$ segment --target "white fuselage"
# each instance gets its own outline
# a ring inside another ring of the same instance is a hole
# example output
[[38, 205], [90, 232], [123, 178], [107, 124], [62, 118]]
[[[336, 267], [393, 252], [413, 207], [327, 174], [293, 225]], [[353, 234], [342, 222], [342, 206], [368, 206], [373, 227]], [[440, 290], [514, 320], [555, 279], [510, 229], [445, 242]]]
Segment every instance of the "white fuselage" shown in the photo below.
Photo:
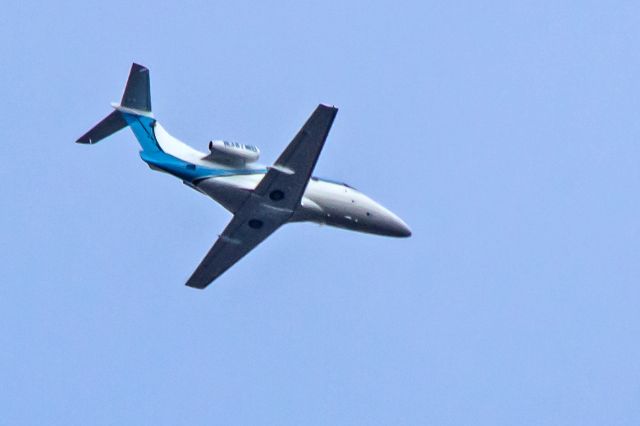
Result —
[[[396, 215], [359, 191], [346, 185], [327, 181], [311, 177], [300, 204], [290, 221], [309, 221], [369, 233], [393, 236], [409, 236], [411, 232], [406, 224]], [[230, 211], [235, 212], [246, 198], [248, 192], [254, 190], [263, 177], [263, 174], [241, 175], [209, 178], [199, 183], [195, 188], [217, 201]]]
[[[299, 206], [294, 213], [290, 221], [309, 221], [367, 233], [401, 237], [411, 236], [410, 228], [396, 215], [381, 205], [357, 190], [345, 184], [337, 183], [312, 177], [309, 181]], [[257, 171], [264, 168], [257, 165], [248, 165], [246, 174], [211, 177], [199, 181], [192, 186], [199, 191], [211, 197], [233, 213], [239, 209], [250, 191], [254, 190], [265, 174]], [[157, 122], [154, 130], [158, 144], [167, 153], [197, 166], [224, 168], [228, 167], [208, 160], [205, 154], [190, 147], [172, 136]]]

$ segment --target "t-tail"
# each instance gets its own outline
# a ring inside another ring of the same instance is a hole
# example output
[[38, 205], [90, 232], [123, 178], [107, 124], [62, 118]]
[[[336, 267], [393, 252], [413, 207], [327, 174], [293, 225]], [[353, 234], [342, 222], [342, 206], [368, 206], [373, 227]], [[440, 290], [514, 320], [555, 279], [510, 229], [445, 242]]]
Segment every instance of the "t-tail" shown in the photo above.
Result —
[[123, 96], [120, 104], [111, 104], [116, 109], [76, 141], [77, 143], [90, 144], [96, 143], [129, 125], [123, 113], [139, 116], [143, 116], [153, 118], [151, 106], [150, 87], [149, 70], [145, 67], [133, 62]]

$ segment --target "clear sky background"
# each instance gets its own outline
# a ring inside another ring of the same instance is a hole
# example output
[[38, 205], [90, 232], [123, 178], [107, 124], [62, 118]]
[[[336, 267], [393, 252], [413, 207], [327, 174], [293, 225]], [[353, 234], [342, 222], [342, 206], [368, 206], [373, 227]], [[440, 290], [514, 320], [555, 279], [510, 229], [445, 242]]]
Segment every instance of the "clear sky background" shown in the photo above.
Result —
[[[8, 2], [0, 14], [0, 233], [0, 424], [82, 425], [406, 424], [411, 425], [640, 425], [640, 83], [640, 4], [635, 1], [553, 1], [301, 2], [121, 2]], [[400, 215], [414, 230], [410, 240], [377, 237], [308, 224], [287, 225], [203, 292], [183, 284], [231, 217], [222, 207], [170, 177], [150, 171], [138, 156], [138, 145], [128, 129], [92, 147], [73, 142], [110, 111], [109, 102], [119, 100], [132, 61], [150, 67], [153, 111], [169, 132], [202, 150], [215, 137], [259, 145], [265, 164], [273, 161], [320, 101], [341, 108], [315, 174], [346, 181]]]

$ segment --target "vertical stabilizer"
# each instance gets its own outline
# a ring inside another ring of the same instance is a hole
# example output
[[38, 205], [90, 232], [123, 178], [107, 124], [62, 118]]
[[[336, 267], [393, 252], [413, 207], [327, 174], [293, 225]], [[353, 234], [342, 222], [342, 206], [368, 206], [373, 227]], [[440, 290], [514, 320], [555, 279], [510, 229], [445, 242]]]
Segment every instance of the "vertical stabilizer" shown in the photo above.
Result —
[[150, 86], [149, 72], [148, 68], [133, 62], [123, 96], [120, 105], [127, 108], [147, 112], [151, 112]]

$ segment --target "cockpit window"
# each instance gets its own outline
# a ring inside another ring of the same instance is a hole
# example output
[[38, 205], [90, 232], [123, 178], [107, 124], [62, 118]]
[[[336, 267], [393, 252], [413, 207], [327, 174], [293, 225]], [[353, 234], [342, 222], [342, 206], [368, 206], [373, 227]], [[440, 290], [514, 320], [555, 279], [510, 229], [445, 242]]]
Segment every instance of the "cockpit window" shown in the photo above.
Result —
[[355, 188], [343, 182], [338, 181], [330, 179], [315, 177], [316, 176], [312, 176], [311, 179], [315, 181], [319, 181], [324, 182], [331, 183], [344, 186], [345, 187], [350, 188], [355, 190]]

